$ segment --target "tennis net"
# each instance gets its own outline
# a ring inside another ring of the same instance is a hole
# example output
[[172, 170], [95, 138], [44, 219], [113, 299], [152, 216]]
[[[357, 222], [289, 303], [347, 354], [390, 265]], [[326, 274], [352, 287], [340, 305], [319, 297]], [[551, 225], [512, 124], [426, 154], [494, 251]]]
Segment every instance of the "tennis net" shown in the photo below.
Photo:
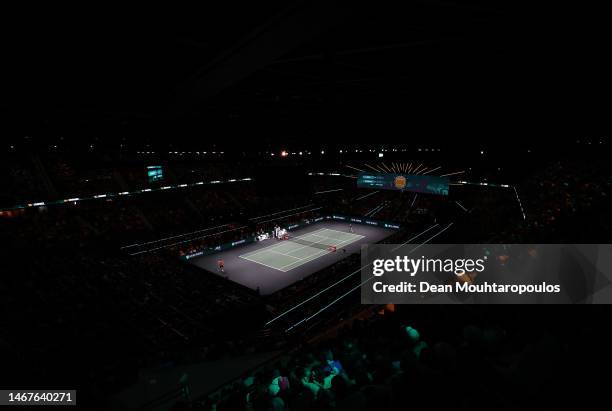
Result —
[[331, 243], [332, 239], [326, 240], [330, 242], [329, 243], [325, 243], [317, 241], [309, 241], [302, 238], [289, 236], [286, 240], [302, 245], [307, 246], [324, 250], [326, 250], [331, 247], [336, 245], [336, 243]]

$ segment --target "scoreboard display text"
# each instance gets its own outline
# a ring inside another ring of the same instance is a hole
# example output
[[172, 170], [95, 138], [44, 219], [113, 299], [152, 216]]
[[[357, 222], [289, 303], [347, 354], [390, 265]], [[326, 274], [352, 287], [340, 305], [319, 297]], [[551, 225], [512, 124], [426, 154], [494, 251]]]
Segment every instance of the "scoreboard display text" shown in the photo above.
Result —
[[163, 180], [164, 176], [163, 175], [163, 170], [162, 166], [148, 166], [147, 168], [147, 172], [148, 182], [151, 183]]
[[408, 191], [412, 192], [441, 195], [448, 195], [449, 186], [449, 182], [448, 178], [442, 177], [423, 175], [400, 174], [386, 173], [373, 173], [363, 172], [358, 174], [357, 186], [361, 188]]

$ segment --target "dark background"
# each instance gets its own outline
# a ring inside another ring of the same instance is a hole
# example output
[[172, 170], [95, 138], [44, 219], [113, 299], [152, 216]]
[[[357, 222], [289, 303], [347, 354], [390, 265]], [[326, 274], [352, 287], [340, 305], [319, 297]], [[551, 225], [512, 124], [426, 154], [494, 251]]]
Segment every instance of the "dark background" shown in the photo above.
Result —
[[339, 1], [225, 2], [223, 6], [174, 11], [144, 7], [136, 10], [68, 7], [4, 9], [1, 26], [2, 74], [0, 78], [0, 123], [9, 142], [17, 145], [25, 136], [51, 143], [62, 137], [63, 145], [90, 143], [131, 146], [189, 147], [230, 146], [253, 150], [290, 143], [339, 144], [345, 142], [380, 142], [443, 141], [454, 146], [535, 144], [556, 146], [581, 138], [606, 136], [609, 131], [610, 81], [608, 10], [594, 4], [580, 3], [580, 7], [500, 1], [419, 1], [404, 6]]

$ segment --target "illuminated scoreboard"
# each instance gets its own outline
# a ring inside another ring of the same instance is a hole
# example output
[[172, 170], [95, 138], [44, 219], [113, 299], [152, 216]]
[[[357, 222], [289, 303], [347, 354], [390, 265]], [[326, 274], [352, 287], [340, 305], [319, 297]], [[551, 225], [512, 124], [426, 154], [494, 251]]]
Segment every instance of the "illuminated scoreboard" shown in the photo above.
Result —
[[163, 174], [163, 170], [162, 166], [148, 166], [147, 168], [147, 172], [148, 182], [151, 183], [163, 180], [164, 176]]
[[423, 175], [400, 174], [386, 173], [373, 173], [363, 172], [358, 174], [357, 186], [361, 188], [408, 191], [412, 192], [441, 195], [448, 195], [449, 186], [449, 182], [448, 178], [442, 177]]

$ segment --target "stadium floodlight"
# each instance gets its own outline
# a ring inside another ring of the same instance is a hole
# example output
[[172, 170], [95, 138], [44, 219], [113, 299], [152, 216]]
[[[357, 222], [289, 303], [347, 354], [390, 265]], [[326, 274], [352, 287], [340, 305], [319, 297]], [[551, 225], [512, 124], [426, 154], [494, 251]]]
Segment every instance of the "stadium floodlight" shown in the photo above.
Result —
[[325, 154], [325, 151], [323, 150], [322, 149], [321, 154]]
[[281, 152], [281, 156], [284, 157], [288, 156], [289, 153], [285, 150], [282, 150]]
[[384, 157], [384, 155], [381, 151], [379, 154], [378, 152], [378, 157], [380, 158]]

